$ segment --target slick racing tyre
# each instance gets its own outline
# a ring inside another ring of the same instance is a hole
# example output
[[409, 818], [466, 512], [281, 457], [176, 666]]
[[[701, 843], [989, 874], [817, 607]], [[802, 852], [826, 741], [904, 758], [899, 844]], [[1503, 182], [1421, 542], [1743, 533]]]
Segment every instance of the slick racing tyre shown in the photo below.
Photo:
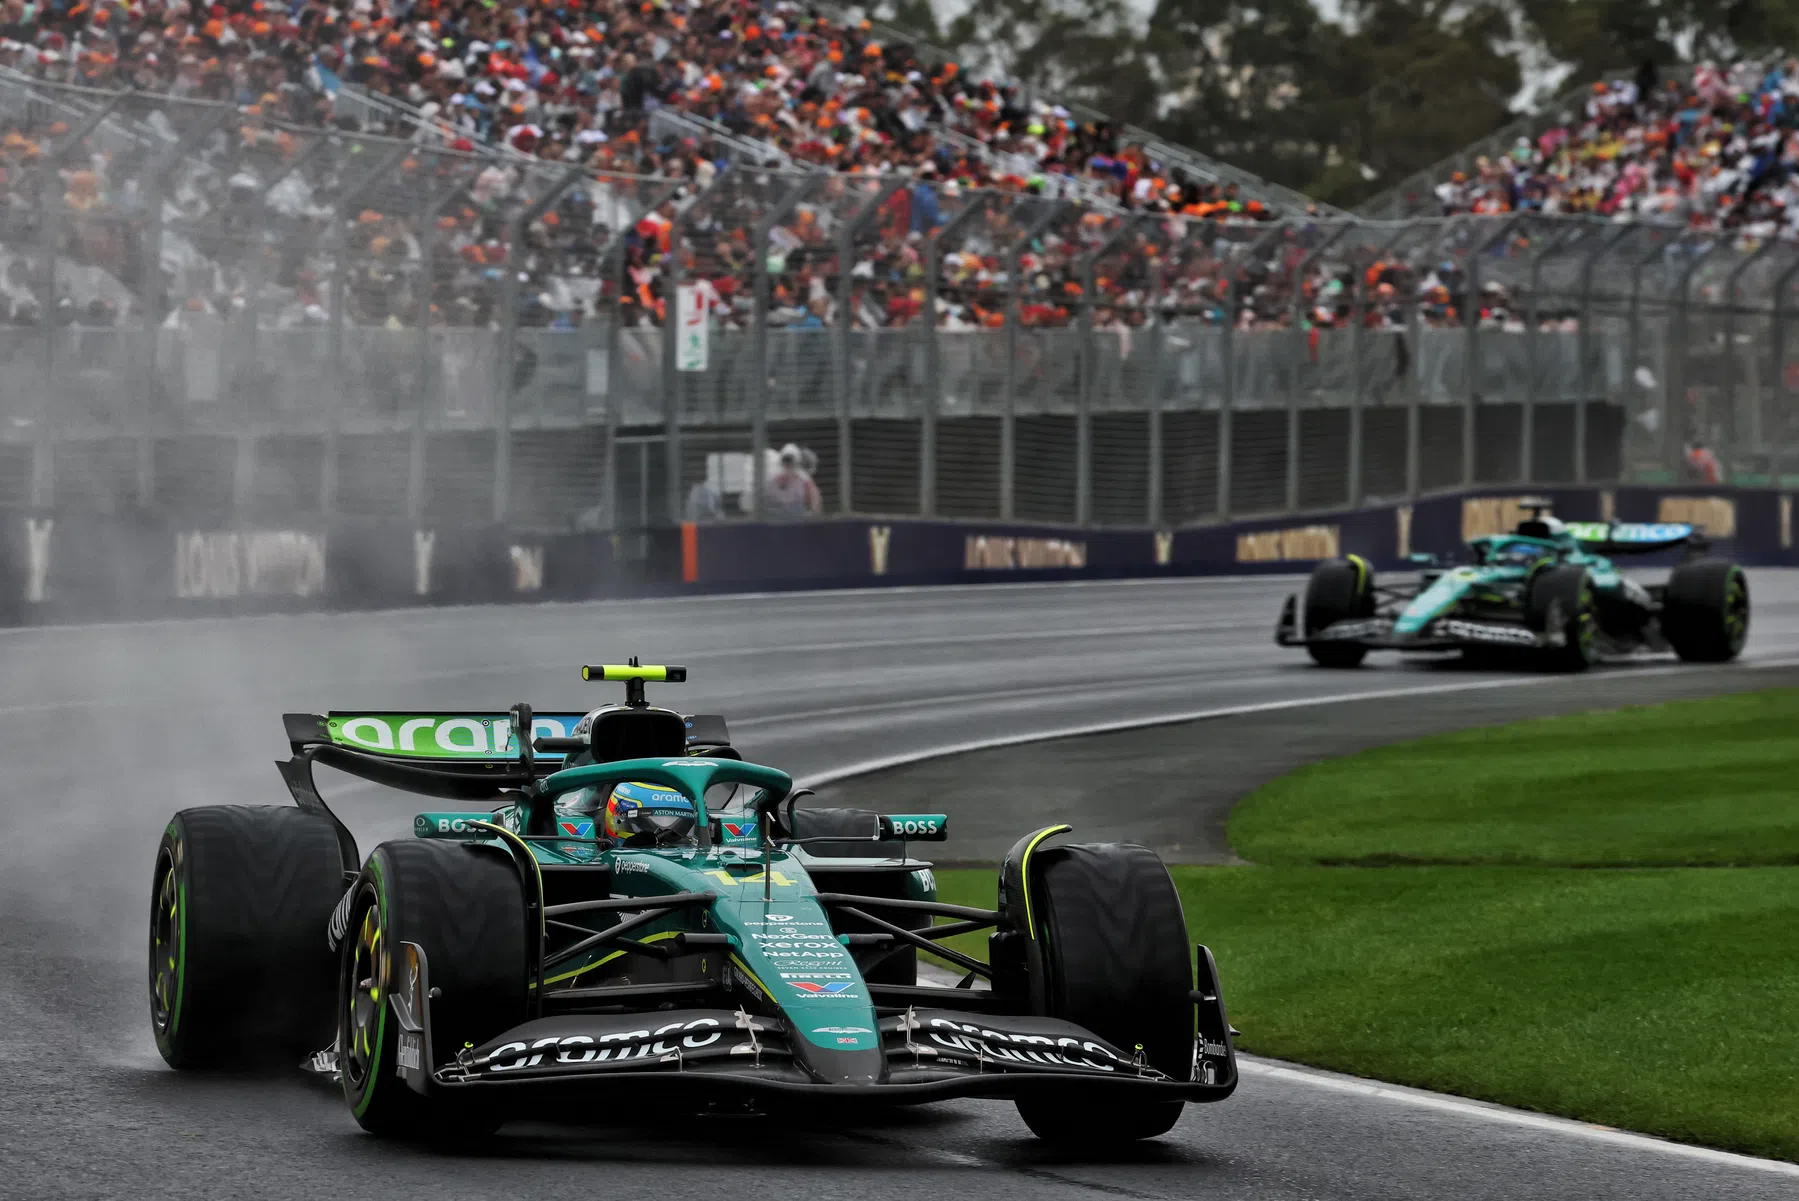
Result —
[[[1027, 867], [1031, 914], [1042, 951], [1043, 977], [1039, 1012], [1086, 1028], [1128, 1053], [1139, 1048], [1148, 1065], [1179, 1081], [1191, 1078], [1195, 1024], [1191, 954], [1179, 896], [1164, 865], [1153, 851], [1133, 843], [1059, 845], [1038, 851]], [[1022, 1119], [1037, 1137], [1076, 1144], [1115, 1143], [1154, 1137], [1170, 1130], [1182, 1113], [1183, 1102], [1113, 1100], [1072, 1106], [1063, 1098], [1032, 1098], [1015, 1102]]]
[[178, 811], [166, 827], [156, 856], [149, 930], [149, 997], [155, 1042], [164, 1059], [174, 1068], [240, 1068], [276, 1063], [289, 1067], [328, 1044], [334, 1022], [335, 959], [326, 942], [330, 913], [345, 890], [345, 870], [336, 829], [328, 817], [289, 806], [214, 806]]
[[1662, 633], [1681, 660], [1692, 662], [1727, 662], [1738, 657], [1747, 638], [1750, 616], [1750, 599], [1746, 576], [1739, 566], [1721, 559], [1706, 559], [1683, 563], [1674, 568], [1665, 591], [1661, 619]]
[[398, 1073], [401, 1031], [389, 992], [411, 987], [402, 943], [416, 943], [425, 951], [425, 971], [434, 999], [408, 998], [409, 1003], [430, 1006], [433, 1063], [418, 1062], [427, 1072], [450, 1060], [464, 1044], [477, 1044], [526, 1018], [527, 946], [523, 895], [515, 866], [503, 853], [454, 842], [399, 840], [380, 845], [369, 857], [348, 906], [338, 983], [338, 1060], [344, 1094], [358, 1123], [367, 1131], [388, 1137], [442, 1139], [492, 1131], [499, 1123], [481, 1109], [416, 1093]]
[[1555, 565], [1537, 572], [1528, 582], [1525, 600], [1526, 626], [1538, 634], [1558, 632], [1563, 636], [1562, 646], [1545, 648], [1542, 653], [1544, 663], [1552, 670], [1583, 671], [1597, 658], [1595, 601], [1591, 581], [1585, 568], [1577, 565]]
[[[1357, 556], [1320, 562], [1310, 576], [1303, 600], [1302, 629], [1308, 638], [1338, 621], [1371, 617], [1374, 613], [1374, 576], [1366, 561]], [[1323, 667], [1348, 668], [1358, 666], [1367, 654], [1367, 647], [1348, 643], [1337, 645], [1325, 643], [1308, 645], [1307, 650], [1313, 660]]]

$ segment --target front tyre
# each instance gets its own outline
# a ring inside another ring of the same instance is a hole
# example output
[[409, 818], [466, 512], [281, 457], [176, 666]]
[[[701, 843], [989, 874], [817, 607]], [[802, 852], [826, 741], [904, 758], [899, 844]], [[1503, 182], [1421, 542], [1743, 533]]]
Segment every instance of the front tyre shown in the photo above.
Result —
[[416, 943], [425, 951], [434, 1062], [421, 1064], [427, 1072], [452, 1060], [458, 1049], [481, 1042], [526, 1018], [526, 935], [522, 892], [515, 867], [503, 852], [452, 842], [399, 840], [376, 847], [355, 886], [341, 957], [337, 1004], [339, 1064], [343, 1091], [354, 1117], [365, 1130], [387, 1137], [445, 1139], [490, 1132], [500, 1124], [495, 1116], [462, 1102], [415, 1092], [399, 1073], [400, 1026], [388, 993], [404, 984], [401, 943]]
[[[1366, 561], [1357, 556], [1320, 562], [1309, 577], [1302, 608], [1302, 631], [1309, 639], [1339, 621], [1372, 617], [1375, 611], [1374, 576]], [[1368, 652], [1365, 646], [1346, 641], [1341, 643], [1312, 643], [1307, 646], [1308, 654], [1318, 665], [1334, 668], [1351, 668], [1360, 665]]]
[[177, 1069], [243, 1068], [278, 1062], [292, 1064], [327, 1044], [331, 1036], [335, 963], [327, 944], [328, 917], [346, 887], [337, 830], [328, 817], [289, 806], [212, 806], [182, 810], [169, 821], [158, 847], [151, 894], [148, 988], [154, 1040], [164, 1060]]
[[1735, 564], [1721, 559], [1704, 559], [1676, 565], [1671, 575], [1664, 595], [1661, 624], [1664, 637], [1683, 661], [1717, 663], [1735, 660], [1746, 642], [1750, 618], [1750, 598], [1745, 572]]
[[1525, 610], [1527, 628], [1539, 634], [1560, 634], [1560, 645], [1545, 648], [1542, 652], [1543, 661], [1552, 670], [1575, 672], [1586, 670], [1597, 658], [1596, 604], [1590, 576], [1585, 568], [1579, 565], [1563, 564], [1545, 568], [1532, 576], [1527, 586]]
[[[1178, 892], [1156, 853], [1141, 845], [1113, 843], [1056, 846], [1038, 852], [1029, 867], [1030, 917], [1042, 946], [1044, 1015], [1071, 1021], [1128, 1052], [1139, 1049], [1148, 1065], [1179, 1081], [1191, 1078], [1194, 1039], [1193, 976], [1187, 933]], [[1087, 1144], [1128, 1142], [1162, 1135], [1174, 1126], [1185, 1103], [1110, 1099], [1101, 1104], [1072, 1106], [1060, 1099], [1040, 1098], [1014, 1102], [1026, 1125], [1041, 1139]]]

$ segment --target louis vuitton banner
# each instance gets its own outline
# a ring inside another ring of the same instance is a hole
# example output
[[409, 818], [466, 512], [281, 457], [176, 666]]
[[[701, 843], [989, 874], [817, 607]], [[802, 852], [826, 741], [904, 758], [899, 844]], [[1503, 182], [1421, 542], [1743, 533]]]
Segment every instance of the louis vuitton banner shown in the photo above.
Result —
[[1793, 545], [1792, 496], [1766, 489], [1587, 488], [1489, 489], [1305, 517], [1252, 519], [1172, 530], [1046, 526], [909, 519], [845, 519], [800, 523], [721, 523], [685, 527], [683, 580], [701, 589], [854, 587], [1084, 578], [1305, 571], [1321, 559], [1357, 553], [1384, 569], [1398, 569], [1410, 553], [1452, 551], [1472, 536], [1512, 529], [1523, 516], [1522, 499], [1546, 495], [1566, 520], [1688, 522], [1703, 526], [1721, 551], [1752, 565], [1799, 564]]
[[582, 599], [629, 595], [673, 583], [665, 536], [533, 531], [495, 527], [420, 528], [409, 523], [376, 521], [314, 522], [256, 528], [234, 528], [133, 517], [0, 512], [0, 625], [290, 611]]
[[[1165, 530], [894, 519], [846, 519], [783, 523], [716, 523], [626, 534], [547, 532], [499, 527], [425, 527], [389, 520], [301, 522], [263, 527], [218, 527], [135, 516], [0, 512], [0, 625], [221, 614], [628, 597], [667, 592], [853, 587], [1304, 571], [1321, 558], [1358, 553], [1383, 569], [1397, 569], [1412, 552], [1451, 552], [1468, 537], [1512, 528], [1523, 515], [1524, 489], [1488, 489], [1352, 510]], [[1749, 565], [1796, 565], [1792, 494], [1768, 490], [1622, 487], [1549, 489], [1558, 514], [1572, 521], [1692, 522], [1704, 526], [1723, 552]]]

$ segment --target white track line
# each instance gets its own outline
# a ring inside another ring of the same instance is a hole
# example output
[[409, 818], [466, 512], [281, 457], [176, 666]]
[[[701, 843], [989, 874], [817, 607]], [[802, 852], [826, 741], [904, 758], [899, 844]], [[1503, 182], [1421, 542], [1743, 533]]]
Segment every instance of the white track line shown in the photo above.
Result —
[[[930, 759], [1026, 744], [1259, 713], [1347, 703], [1545, 684], [1572, 677], [1549, 675], [1528, 675], [1452, 683], [1374, 690], [1321, 697], [1313, 696], [1181, 712], [1004, 735], [857, 761], [811, 775], [805, 785], [816, 788], [851, 778]], [[1690, 670], [1680, 664], [1631, 671], [1629, 680]]]
[[[1428, 1109], [1474, 1120], [1534, 1130], [1640, 1151], [1659, 1153], [1727, 1167], [1799, 1178], [1799, 1164], [1749, 1156], [1676, 1142], [1606, 1126], [1506, 1107], [1409, 1087], [1392, 1085], [1277, 1060], [1237, 1053], [1236, 1060], [1242, 1075], [1355, 1095], [1367, 1099]], [[952, 991], [961, 976], [934, 964], [918, 964], [919, 984]]]
[[1418, 1089], [1396, 1086], [1258, 1057], [1239, 1055], [1237, 1060], [1241, 1074], [1359, 1096], [1368, 1099], [1417, 1107], [1497, 1124], [1540, 1131], [1638, 1151], [1646, 1151], [1738, 1169], [1799, 1178], [1799, 1164], [1760, 1158], [1675, 1142], [1605, 1126], [1483, 1103]]

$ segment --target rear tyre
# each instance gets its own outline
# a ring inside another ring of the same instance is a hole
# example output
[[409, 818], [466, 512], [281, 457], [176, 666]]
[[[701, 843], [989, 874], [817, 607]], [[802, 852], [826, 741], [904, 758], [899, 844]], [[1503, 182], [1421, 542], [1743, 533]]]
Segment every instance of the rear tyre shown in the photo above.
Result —
[[[1039, 851], [1030, 867], [1031, 916], [1043, 951], [1043, 1015], [1064, 1019], [1091, 1031], [1128, 1053], [1139, 1048], [1148, 1064], [1178, 1081], [1191, 1078], [1194, 1034], [1193, 975], [1186, 929], [1178, 892], [1156, 853], [1140, 845], [1112, 843], [1058, 846]], [[1178, 1121], [1184, 1103], [1111, 1100], [1099, 1105], [1071, 1105], [1060, 1098], [1019, 1099], [1015, 1105], [1026, 1124], [1039, 1138], [1091, 1144], [1135, 1141], [1164, 1134]]]
[[1563, 645], [1543, 649], [1542, 662], [1552, 670], [1575, 672], [1586, 670], [1597, 658], [1595, 598], [1588, 571], [1583, 566], [1563, 564], [1545, 568], [1532, 577], [1528, 583], [1525, 603], [1527, 627], [1537, 633], [1561, 633]]
[[[1308, 638], [1338, 621], [1372, 617], [1374, 613], [1374, 576], [1364, 559], [1351, 557], [1320, 562], [1314, 569], [1308, 581], [1302, 611], [1304, 633]], [[1339, 644], [1321, 643], [1308, 645], [1307, 650], [1313, 660], [1321, 666], [1336, 668], [1350, 668], [1360, 665], [1367, 653], [1366, 647], [1349, 643]]]
[[290, 806], [213, 806], [178, 811], [167, 825], [156, 854], [149, 932], [149, 997], [154, 1040], [163, 1058], [176, 1069], [243, 1068], [279, 1063], [289, 1066], [330, 1043], [336, 966], [326, 935], [329, 917], [346, 886], [337, 829], [327, 817]]
[[1661, 624], [1664, 637], [1682, 660], [1692, 662], [1727, 662], [1739, 656], [1747, 637], [1750, 617], [1750, 600], [1746, 577], [1741, 568], [1725, 560], [1707, 559], [1678, 564], [1672, 572], [1664, 596]]
[[349, 909], [338, 980], [337, 1039], [342, 1088], [353, 1115], [365, 1130], [388, 1137], [445, 1140], [492, 1132], [500, 1120], [491, 1112], [457, 1100], [429, 1097], [413, 1091], [398, 1072], [401, 1031], [388, 994], [406, 984], [401, 943], [414, 942], [424, 949], [429, 986], [437, 998], [429, 1001], [434, 1062], [422, 1064], [427, 1071], [451, 1060], [463, 1045], [480, 1043], [526, 1017], [527, 940], [523, 896], [515, 867], [503, 854], [454, 842], [399, 840], [383, 844], [374, 850], [356, 883]]

